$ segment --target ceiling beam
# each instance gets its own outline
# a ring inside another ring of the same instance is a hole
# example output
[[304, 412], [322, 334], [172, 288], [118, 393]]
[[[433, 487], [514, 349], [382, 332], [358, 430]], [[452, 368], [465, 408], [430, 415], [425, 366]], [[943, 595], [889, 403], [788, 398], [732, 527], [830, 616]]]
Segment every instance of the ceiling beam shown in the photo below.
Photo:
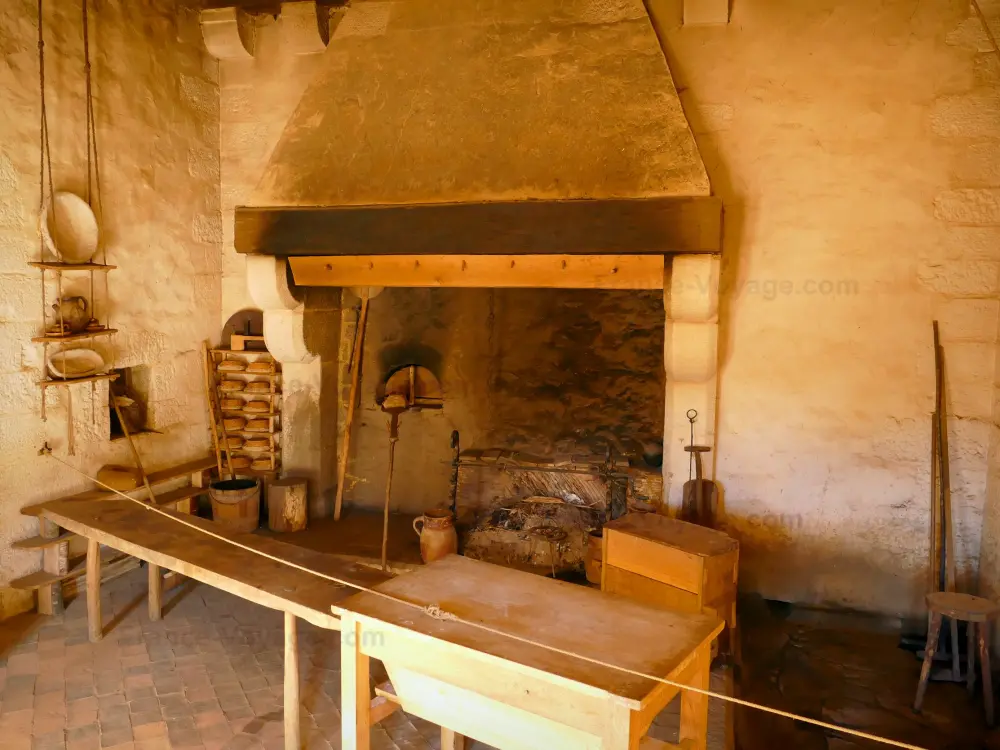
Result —
[[305, 206], [237, 207], [235, 219], [235, 247], [240, 253], [285, 256], [316, 255], [516, 255], [545, 254], [598, 255], [720, 252], [722, 208], [720, 199], [706, 196], [634, 199], [566, 200], [354, 206]]
[[521, 288], [638, 289], [662, 289], [664, 285], [664, 257], [660, 255], [500, 255], [370, 256], [301, 256], [288, 259], [295, 282], [299, 286], [369, 287]]

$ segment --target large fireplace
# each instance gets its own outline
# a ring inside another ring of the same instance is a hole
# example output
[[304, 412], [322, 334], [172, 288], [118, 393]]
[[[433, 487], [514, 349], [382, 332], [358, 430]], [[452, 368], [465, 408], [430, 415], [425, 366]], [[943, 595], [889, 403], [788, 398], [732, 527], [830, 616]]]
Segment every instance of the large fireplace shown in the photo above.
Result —
[[[344, 497], [353, 505], [380, 509], [384, 499], [387, 421], [375, 398], [379, 383], [400, 366], [419, 365], [433, 372], [443, 389], [443, 409], [401, 415], [395, 461], [393, 507], [413, 513], [452, 502], [455, 468], [463, 469], [462, 500], [481, 519], [538, 489], [528, 475], [544, 469], [561, 478], [544, 493], [605, 517], [615, 512], [612, 503], [669, 504], [687, 475], [688, 408], [701, 412], [696, 438], [711, 440], [715, 401], [716, 295], [722, 216], [642, 0], [509, 2], [359, 3], [346, 12], [274, 150], [251, 204], [236, 208], [235, 248], [242, 253], [286, 260], [297, 285], [381, 290], [368, 304], [360, 408], [353, 425]], [[349, 343], [357, 299], [345, 290], [341, 350]], [[503, 474], [496, 490], [472, 490], [469, 478], [478, 470]], [[339, 409], [324, 408], [323, 419], [343, 419], [348, 374], [341, 357]], [[450, 436], [457, 429], [464, 452], [456, 468]]]

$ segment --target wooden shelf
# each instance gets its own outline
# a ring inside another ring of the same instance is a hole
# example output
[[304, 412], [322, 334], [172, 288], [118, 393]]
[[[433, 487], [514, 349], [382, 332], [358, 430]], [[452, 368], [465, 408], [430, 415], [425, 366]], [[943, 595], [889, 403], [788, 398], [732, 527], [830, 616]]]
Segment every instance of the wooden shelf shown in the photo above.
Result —
[[274, 412], [263, 412], [240, 409], [235, 409], [223, 408], [222, 411], [229, 414], [244, 414], [252, 417], [265, 418], [276, 418], [280, 416], [280, 413]]
[[215, 374], [223, 377], [236, 376], [243, 376], [264, 378], [273, 379], [281, 376], [281, 372], [271, 373], [264, 373], [250, 372], [243, 370], [223, 370], [217, 369]]
[[113, 335], [118, 333], [118, 329], [106, 328], [98, 331], [78, 333], [63, 336], [47, 335], [34, 337], [30, 340], [35, 343], [58, 343], [70, 341], [74, 341], [96, 337]]
[[211, 349], [210, 351], [217, 354], [254, 355], [266, 355], [272, 359], [274, 358], [268, 350], [237, 350], [216, 348], [218, 349]]
[[11, 546], [15, 549], [30, 550], [39, 550], [58, 545], [78, 536], [72, 532], [63, 532], [57, 536], [50, 538], [37, 536], [13, 542]]
[[83, 271], [106, 272], [117, 269], [117, 266], [111, 265], [90, 263], [80, 264], [75, 264], [59, 262], [49, 262], [29, 262], [28, 265], [32, 267], [49, 270], [66, 271]]
[[52, 379], [40, 381], [37, 384], [43, 388], [55, 386], [67, 386], [82, 383], [99, 381], [104, 380], [115, 380], [119, 377], [119, 373], [105, 373], [103, 374], [86, 377], [70, 379]]

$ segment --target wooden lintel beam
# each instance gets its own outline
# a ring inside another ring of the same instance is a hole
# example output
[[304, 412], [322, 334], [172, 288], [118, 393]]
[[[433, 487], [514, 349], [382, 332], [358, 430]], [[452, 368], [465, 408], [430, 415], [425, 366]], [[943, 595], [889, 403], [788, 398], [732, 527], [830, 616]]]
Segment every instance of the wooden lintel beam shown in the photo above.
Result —
[[235, 221], [235, 247], [240, 253], [282, 256], [409, 255], [488, 255], [567, 254], [572, 255], [697, 253], [721, 251], [722, 204], [718, 198], [707, 196], [636, 199], [560, 200], [358, 206], [299, 206], [237, 207]]
[[366, 287], [542, 288], [661, 289], [664, 283], [664, 257], [660, 255], [536, 255], [526, 256], [496, 255], [424, 256], [395, 256], [291, 257], [289, 261], [296, 285], [305, 286]]

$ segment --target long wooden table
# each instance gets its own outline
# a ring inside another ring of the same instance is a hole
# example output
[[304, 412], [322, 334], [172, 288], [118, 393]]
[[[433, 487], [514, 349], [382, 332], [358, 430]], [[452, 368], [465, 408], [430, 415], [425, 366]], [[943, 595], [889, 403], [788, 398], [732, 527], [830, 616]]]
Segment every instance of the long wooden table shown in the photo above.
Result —
[[[434, 617], [419, 608], [438, 607], [459, 617], [562, 650], [702, 689], [708, 687], [711, 643], [723, 628], [723, 621], [713, 615], [677, 613], [574, 585], [453, 555], [378, 586], [376, 590], [411, 603], [414, 607], [370, 593], [358, 593], [335, 604], [332, 610], [342, 618], [342, 750], [368, 750], [370, 743], [369, 659], [382, 660], [396, 694], [389, 696], [406, 710], [442, 726], [442, 750], [461, 747], [466, 735], [504, 750], [623, 750], [671, 746], [645, 737], [653, 718], [678, 694], [678, 688], [459, 623]], [[681, 697], [680, 748], [704, 750], [707, 740], [708, 698], [685, 690]]]
[[87, 601], [91, 640], [100, 640], [103, 634], [100, 596], [99, 549], [102, 544], [149, 562], [149, 618], [160, 619], [162, 598], [162, 569], [171, 570], [245, 599], [285, 613], [285, 669], [284, 702], [285, 749], [301, 750], [299, 687], [296, 617], [328, 629], [340, 629], [339, 619], [331, 612], [331, 605], [350, 596], [356, 590], [270, 559], [183, 525], [189, 523], [253, 549], [359, 586], [372, 587], [387, 581], [389, 577], [376, 570], [256, 535], [228, 532], [215, 523], [195, 516], [166, 511], [170, 518], [124, 499], [78, 500], [54, 500], [39, 507], [39, 514], [53, 523], [88, 539], [87, 572]]

